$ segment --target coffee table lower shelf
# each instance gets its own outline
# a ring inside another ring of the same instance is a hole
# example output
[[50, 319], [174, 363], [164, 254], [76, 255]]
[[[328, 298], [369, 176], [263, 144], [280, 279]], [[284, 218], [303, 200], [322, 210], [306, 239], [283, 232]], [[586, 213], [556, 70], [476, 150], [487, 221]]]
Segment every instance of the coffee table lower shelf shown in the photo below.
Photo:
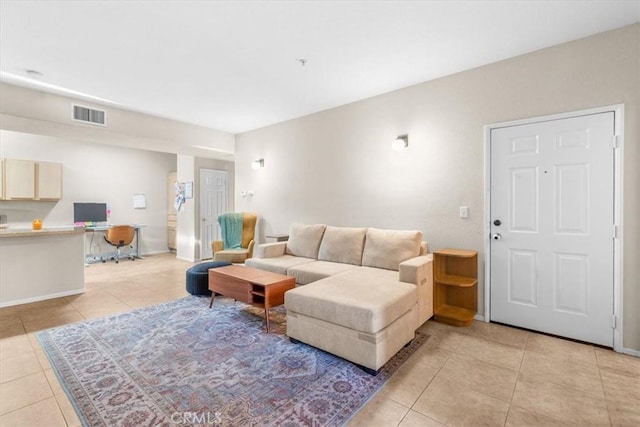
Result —
[[269, 308], [284, 304], [284, 295], [286, 291], [295, 288], [295, 279], [292, 277], [266, 271], [238, 265], [229, 266], [209, 269], [209, 288], [212, 292], [210, 307], [212, 307], [216, 293], [265, 310], [266, 331], [270, 333]]

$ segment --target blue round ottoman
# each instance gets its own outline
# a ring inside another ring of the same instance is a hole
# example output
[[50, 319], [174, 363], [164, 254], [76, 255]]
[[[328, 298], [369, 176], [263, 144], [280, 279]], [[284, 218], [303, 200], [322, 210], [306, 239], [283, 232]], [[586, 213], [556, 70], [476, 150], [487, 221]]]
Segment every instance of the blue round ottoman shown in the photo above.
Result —
[[208, 269], [231, 265], [231, 263], [226, 261], [212, 261], [210, 262], [204, 262], [190, 267], [186, 272], [186, 291], [193, 295], [211, 295], [211, 292], [208, 288]]

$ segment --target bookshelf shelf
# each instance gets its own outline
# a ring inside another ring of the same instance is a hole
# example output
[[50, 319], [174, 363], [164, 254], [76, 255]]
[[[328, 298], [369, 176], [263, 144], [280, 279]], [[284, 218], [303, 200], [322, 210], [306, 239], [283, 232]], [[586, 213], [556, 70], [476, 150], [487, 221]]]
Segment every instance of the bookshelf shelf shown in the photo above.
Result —
[[472, 324], [477, 310], [477, 252], [457, 249], [442, 249], [434, 253], [434, 320], [455, 326], [468, 326]]

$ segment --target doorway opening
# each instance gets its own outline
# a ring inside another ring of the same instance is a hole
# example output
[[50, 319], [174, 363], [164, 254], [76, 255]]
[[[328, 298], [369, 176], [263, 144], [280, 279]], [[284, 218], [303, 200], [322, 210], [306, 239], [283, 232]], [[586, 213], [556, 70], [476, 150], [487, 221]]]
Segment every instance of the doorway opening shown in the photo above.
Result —
[[218, 216], [227, 211], [227, 187], [228, 177], [226, 171], [206, 169], [200, 169], [200, 259], [207, 259], [212, 257], [212, 242], [216, 240], [221, 240], [220, 231], [217, 221]]

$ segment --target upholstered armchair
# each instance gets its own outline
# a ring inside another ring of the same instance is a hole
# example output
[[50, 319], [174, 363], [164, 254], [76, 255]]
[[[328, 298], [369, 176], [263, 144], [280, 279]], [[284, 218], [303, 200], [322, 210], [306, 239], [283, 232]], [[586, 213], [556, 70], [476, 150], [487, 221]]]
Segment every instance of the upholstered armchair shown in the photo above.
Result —
[[257, 220], [257, 215], [254, 213], [243, 213], [226, 213], [219, 216], [218, 221], [222, 234], [222, 240], [212, 242], [213, 261], [227, 261], [233, 263], [244, 263], [246, 259], [252, 257], [255, 243], [254, 237]]

